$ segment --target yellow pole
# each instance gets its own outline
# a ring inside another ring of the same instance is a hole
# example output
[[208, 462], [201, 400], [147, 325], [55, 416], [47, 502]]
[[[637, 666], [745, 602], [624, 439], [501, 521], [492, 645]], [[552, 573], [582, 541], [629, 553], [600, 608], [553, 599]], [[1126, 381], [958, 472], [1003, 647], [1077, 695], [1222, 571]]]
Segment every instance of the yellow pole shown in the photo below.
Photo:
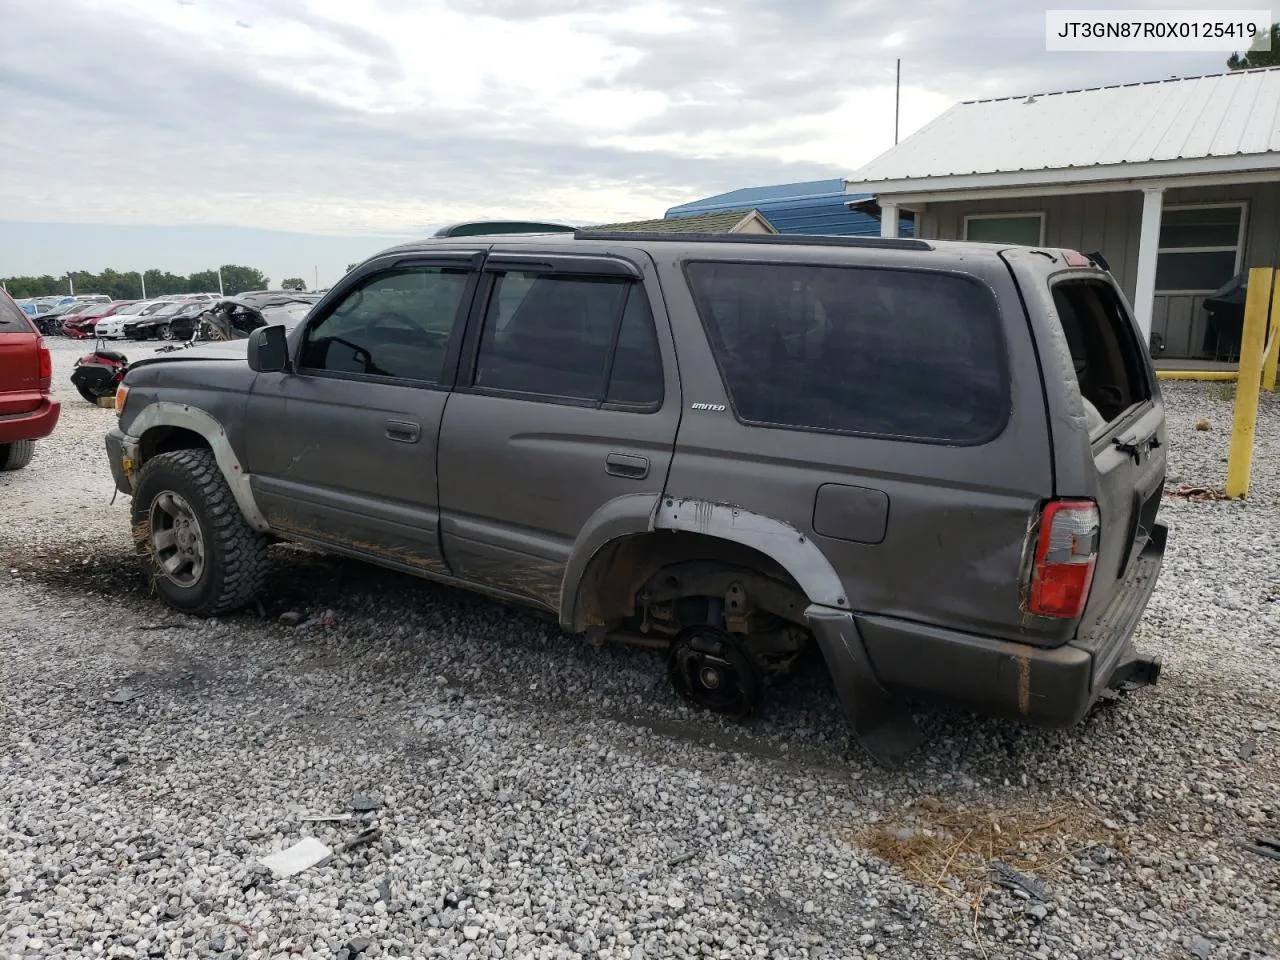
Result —
[[1271, 303], [1270, 318], [1270, 329], [1268, 337], [1268, 345], [1270, 349], [1264, 361], [1262, 380], [1262, 388], [1273, 392], [1276, 388], [1278, 360], [1280, 356], [1280, 326], [1280, 282], [1277, 281]]
[[1263, 357], [1274, 274], [1273, 268], [1254, 268], [1250, 270], [1243, 325], [1239, 369], [1225, 490], [1227, 497], [1236, 498], [1247, 496], [1249, 486], [1256, 419], [1259, 402]]

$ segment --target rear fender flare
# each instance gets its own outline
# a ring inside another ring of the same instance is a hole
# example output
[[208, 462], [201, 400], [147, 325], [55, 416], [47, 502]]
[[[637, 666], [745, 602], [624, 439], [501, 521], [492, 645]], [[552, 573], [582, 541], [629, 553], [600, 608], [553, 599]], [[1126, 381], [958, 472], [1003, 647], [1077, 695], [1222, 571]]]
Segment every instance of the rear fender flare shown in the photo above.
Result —
[[260, 532], [269, 532], [269, 525], [258, 507], [252, 492], [250, 480], [232, 446], [221, 423], [207, 412], [189, 404], [166, 401], [155, 401], [143, 409], [130, 423], [127, 441], [132, 448], [135, 456], [138, 442], [148, 430], [158, 427], [175, 427], [192, 431], [206, 440], [241, 512], [251, 527]]
[[732, 541], [754, 549], [771, 558], [787, 571], [812, 604], [843, 610], [850, 609], [843, 584], [821, 549], [806, 535], [788, 523], [732, 505], [694, 499], [668, 498], [661, 499], [653, 518], [653, 528], [657, 530], [685, 531]]

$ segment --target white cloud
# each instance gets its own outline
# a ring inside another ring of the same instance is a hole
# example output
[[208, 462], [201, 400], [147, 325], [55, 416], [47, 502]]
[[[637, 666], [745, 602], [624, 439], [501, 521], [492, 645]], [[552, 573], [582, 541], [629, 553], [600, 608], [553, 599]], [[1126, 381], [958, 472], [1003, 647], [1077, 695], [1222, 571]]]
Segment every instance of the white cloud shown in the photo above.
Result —
[[958, 99], [1221, 70], [1220, 57], [1111, 57], [1044, 53], [1043, 11], [1020, 0], [921, 0], [905, 12], [898, 3], [858, 0], [658, 0], [363, 0], [44, 0], [10, 5], [0, 37], [0, 210], [10, 219], [136, 223], [223, 223], [331, 233], [420, 231], [451, 220], [493, 215], [600, 221], [659, 215], [671, 204], [743, 186], [841, 175], [892, 146], [894, 58], [902, 57], [901, 133], [907, 136]]

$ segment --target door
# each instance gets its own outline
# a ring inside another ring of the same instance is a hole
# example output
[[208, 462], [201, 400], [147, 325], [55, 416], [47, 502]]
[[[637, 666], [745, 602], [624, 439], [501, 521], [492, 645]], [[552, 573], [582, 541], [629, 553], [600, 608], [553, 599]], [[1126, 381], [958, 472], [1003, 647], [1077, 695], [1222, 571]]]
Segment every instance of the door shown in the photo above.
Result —
[[661, 321], [661, 299], [651, 297], [635, 263], [610, 258], [538, 257], [537, 263], [492, 254], [486, 264], [475, 325], [469, 330], [458, 385], [445, 412], [440, 442], [441, 539], [446, 560], [457, 575], [558, 609], [562, 576], [576, 537], [596, 511], [615, 498], [633, 495], [660, 496], [666, 479], [679, 417], [679, 394], [667, 324]]
[[436, 259], [369, 267], [344, 296], [309, 320], [297, 344], [296, 371], [258, 375], [249, 398], [247, 464], [258, 503], [273, 529], [424, 572], [446, 573], [439, 544], [436, 463], [439, 429], [456, 363], [458, 344], [477, 275], [469, 258]]
[[1159, 508], [1166, 468], [1165, 450], [1160, 437], [1164, 422], [1163, 407], [1156, 402], [1149, 371], [1133, 322], [1114, 287], [1100, 278], [1060, 279], [1051, 287], [1053, 303], [1068, 345], [1090, 429], [1090, 442], [1096, 486], [1094, 491], [1061, 491], [1066, 495], [1095, 495], [1101, 523], [1097, 565], [1085, 618], [1087, 622], [1105, 612], [1133, 562], [1146, 543]]

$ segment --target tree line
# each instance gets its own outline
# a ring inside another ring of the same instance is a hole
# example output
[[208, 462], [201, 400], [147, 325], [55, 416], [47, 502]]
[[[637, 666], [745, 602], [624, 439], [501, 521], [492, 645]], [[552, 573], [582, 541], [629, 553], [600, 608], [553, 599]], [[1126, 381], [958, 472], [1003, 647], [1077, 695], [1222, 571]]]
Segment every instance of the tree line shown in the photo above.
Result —
[[[200, 271], [184, 276], [157, 269], [146, 270], [140, 275], [138, 271], [122, 272], [107, 268], [97, 274], [85, 271], [72, 271], [61, 276], [19, 276], [3, 278], [3, 285], [14, 299], [29, 297], [71, 294], [73, 286], [75, 294], [104, 294], [114, 299], [142, 299], [145, 279], [145, 296], [150, 297], [189, 293], [216, 292], [220, 289], [217, 269]], [[269, 289], [269, 278], [258, 269], [227, 263], [221, 267], [223, 293], [233, 295], [252, 290]], [[287, 281], [293, 289], [306, 289], [301, 279], [291, 278]]]

